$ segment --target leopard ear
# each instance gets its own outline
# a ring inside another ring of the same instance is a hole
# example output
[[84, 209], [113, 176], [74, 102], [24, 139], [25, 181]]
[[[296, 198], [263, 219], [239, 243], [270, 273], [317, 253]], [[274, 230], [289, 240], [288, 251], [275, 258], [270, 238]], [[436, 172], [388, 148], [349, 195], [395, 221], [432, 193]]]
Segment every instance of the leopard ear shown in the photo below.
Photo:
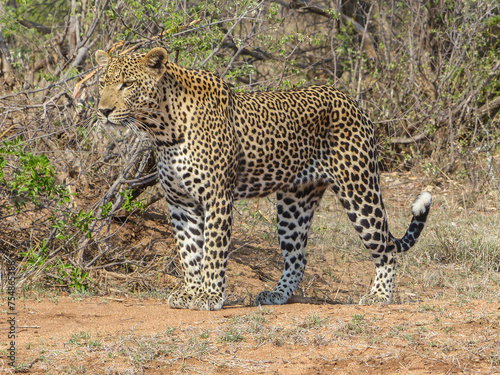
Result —
[[143, 57], [142, 61], [147, 68], [148, 68], [160, 77], [162, 76], [166, 69], [165, 65], [168, 60], [168, 54], [166, 50], [162, 48], [158, 47], [153, 49], [149, 52]]
[[99, 66], [103, 67], [105, 68], [108, 64], [110, 59], [110, 55], [106, 52], [102, 50], [98, 50], [95, 54], [95, 58]]

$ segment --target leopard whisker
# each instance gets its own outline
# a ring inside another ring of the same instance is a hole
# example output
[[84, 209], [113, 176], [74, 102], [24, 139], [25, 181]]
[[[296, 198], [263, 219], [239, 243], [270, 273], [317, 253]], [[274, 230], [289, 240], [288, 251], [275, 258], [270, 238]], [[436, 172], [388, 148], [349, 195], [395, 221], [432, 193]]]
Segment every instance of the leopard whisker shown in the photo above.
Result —
[[85, 129], [85, 133], [82, 134], [83, 138], [85, 139], [89, 137], [90, 135], [94, 130], [102, 122], [99, 117], [95, 114], [93, 114], [81, 121], [81, 128]]
[[144, 115], [145, 119], [149, 121], [147, 122], [151, 122], [158, 126], [163, 124], [164, 123], [160, 120], [144, 114], [143, 112], [137, 112], [135, 111], [131, 113], [134, 115]]
[[140, 121], [137, 125], [138, 121], [135, 118], [131, 117], [127, 117], [123, 122], [123, 124], [135, 135], [133, 136], [139, 137], [141, 136], [143, 131], [144, 131], [143, 127], [140, 123]]
[[149, 136], [154, 137], [154, 132], [152, 132], [150, 128], [141, 121], [136, 118], [132, 117], [130, 117], [131, 121], [130, 122], [131, 126], [132, 126], [137, 130], [135, 131], [140, 131], [147, 134]]
[[93, 131], [98, 127], [100, 123], [102, 123], [101, 119], [96, 115], [92, 115], [84, 120], [82, 126], [82, 128], [86, 129], [86, 131], [83, 135], [84, 139], [88, 138]]

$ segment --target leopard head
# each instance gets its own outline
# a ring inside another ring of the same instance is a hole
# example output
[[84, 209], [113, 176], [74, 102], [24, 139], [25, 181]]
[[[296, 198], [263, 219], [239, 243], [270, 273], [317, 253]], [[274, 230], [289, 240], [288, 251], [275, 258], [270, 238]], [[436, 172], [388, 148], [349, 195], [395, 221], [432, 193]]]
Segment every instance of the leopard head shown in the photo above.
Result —
[[161, 102], [161, 92], [158, 84], [166, 70], [168, 55], [164, 48], [155, 48], [146, 54], [132, 54], [114, 58], [104, 51], [98, 50], [95, 54], [95, 59], [104, 71], [99, 80], [99, 93], [100, 97], [97, 114], [103, 125], [116, 125], [127, 126], [134, 125], [145, 130], [149, 124], [154, 124], [154, 118]]

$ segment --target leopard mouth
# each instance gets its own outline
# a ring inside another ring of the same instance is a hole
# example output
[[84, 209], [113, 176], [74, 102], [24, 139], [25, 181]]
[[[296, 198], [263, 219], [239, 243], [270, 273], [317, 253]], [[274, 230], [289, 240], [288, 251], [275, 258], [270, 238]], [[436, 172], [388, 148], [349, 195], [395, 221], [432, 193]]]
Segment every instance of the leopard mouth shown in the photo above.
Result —
[[121, 122], [123, 121], [117, 122], [111, 121], [109, 118], [105, 117], [100, 117], [101, 125], [105, 126], [116, 127], [122, 127], [126, 126]]

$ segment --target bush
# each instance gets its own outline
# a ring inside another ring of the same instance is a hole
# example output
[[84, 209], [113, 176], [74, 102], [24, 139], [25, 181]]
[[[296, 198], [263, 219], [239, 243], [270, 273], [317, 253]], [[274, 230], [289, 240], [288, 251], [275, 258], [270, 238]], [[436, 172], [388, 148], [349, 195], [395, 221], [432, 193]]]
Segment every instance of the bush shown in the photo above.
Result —
[[0, 188], [3, 196], [0, 204], [2, 256], [16, 257], [19, 262], [20, 280], [37, 280], [49, 274], [53, 284], [80, 289], [88, 285], [88, 272], [99, 268], [128, 273], [131, 265], [123, 253], [123, 243], [116, 235], [122, 224], [162, 197], [156, 186], [155, 160], [150, 141], [132, 132], [113, 133], [96, 125], [95, 117], [97, 69], [91, 57], [96, 49], [106, 49], [115, 55], [162, 46], [169, 50], [171, 60], [185, 67], [207, 69], [224, 78], [237, 90], [273, 90], [313, 84], [334, 84], [360, 101], [375, 122], [381, 167], [387, 170], [411, 170], [426, 173], [434, 180], [442, 176], [470, 181], [476, 191], [498, 188], [500, 73], [500, 8], [497, 0], [429, 2], [340, 2], [339, 8], [331, 9], [328, 2], [260, 2], [247, 0], [197, 1], [187, 3], [183, 1], [93, 1], [80, 2], [29, 0], [22, 2], [5, 2], [0, 5]]

